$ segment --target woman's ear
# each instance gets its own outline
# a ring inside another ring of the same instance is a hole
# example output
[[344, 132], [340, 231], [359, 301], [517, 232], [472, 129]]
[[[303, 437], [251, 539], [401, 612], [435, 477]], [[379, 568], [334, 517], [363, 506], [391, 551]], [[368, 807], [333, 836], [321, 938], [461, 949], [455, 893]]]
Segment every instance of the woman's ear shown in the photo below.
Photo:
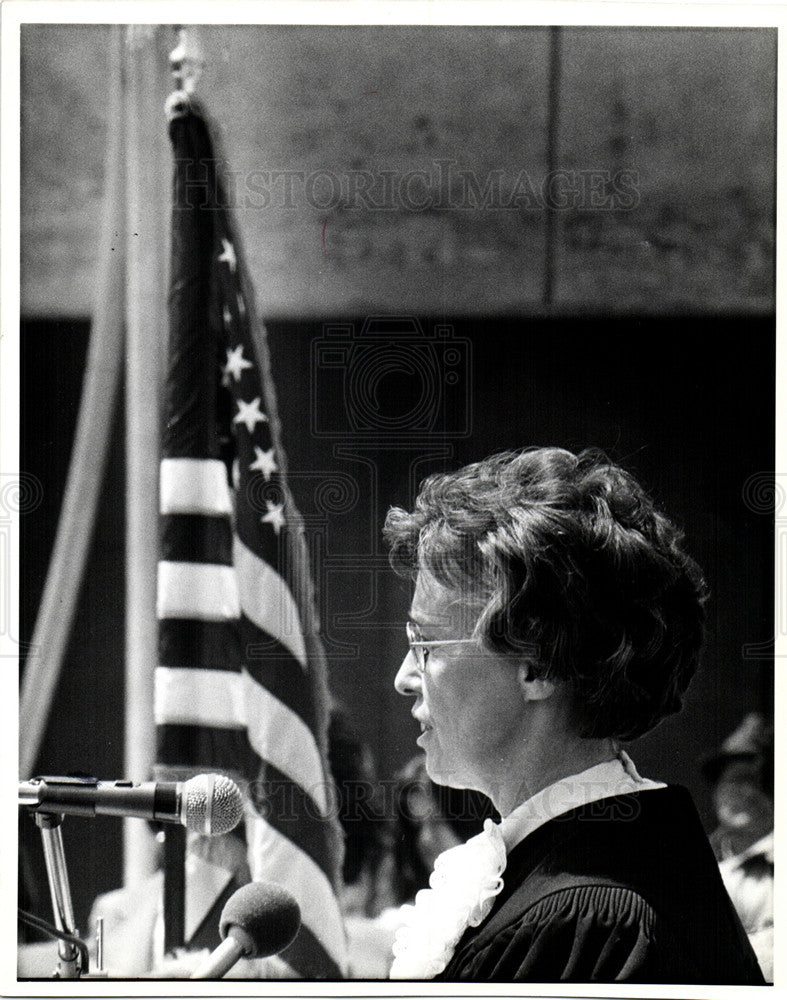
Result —
[[555, 692], [556, 683], [550, 679], [535, 676], [531, 664], [524, 660], [517, 669], [517, 679], [526, 701], [538, 701], [547, 699]]

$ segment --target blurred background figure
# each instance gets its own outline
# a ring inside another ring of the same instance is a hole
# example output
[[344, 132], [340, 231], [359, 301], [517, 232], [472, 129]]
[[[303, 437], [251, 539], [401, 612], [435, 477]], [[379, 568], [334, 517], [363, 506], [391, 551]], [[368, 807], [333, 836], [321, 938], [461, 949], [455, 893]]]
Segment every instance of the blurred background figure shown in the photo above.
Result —
[[[404, 904], [412, 903], [417, 892], [428, 887], [435, 860], [442, 852], [463, 843], [482, 830], [485, 818], [500, 819], [490, 801], [479, 792], [435, 785], [427, 775], [423, 756], [418, 754], [401, 769], [387, 788], [390, 793], [380, 804], [388, 818], [378, 825], [374, 834], [366, 826], [366, 846], [362, 849], [366, 860], [374, 859], [374, 868], [360, 876], [368, 886], [365, 910], [346, 908], [345, 913], [349, 941], [350, 973], [354, 979], [387, 979], [393, 957], [391, 948], [400, 923], [399, 908]], [[353, 842], [348, 828], [346, 863]], [[352, 884], [344, 890], [352, 895]]]
[[350, 719], [350, 714], [345, 706], [335, 702], [331, 709], [328, 734], [328, 759], [338, 798], [336, 807], [345, 837], [341, 898], [342, 910], [346, 916], [365, 918], [376, 915], [380, 908], [377, 902], [377, 875], [384, 852], [384, 807], [380, 799], [381, 792], [373, 753], [369, 744], [360, 738]]
[[456, 789], [436, 784], [427, 776], [424, 755], [417, 755], [397, 774], [394, 795], [395, 813], [392, 824], [390, 849], [392, 894], [397, 905], [411, 902], [417, 891], [427, 886], [437, 855], [464, 842], [481, 831], [486, 817], [499, 821], [499, 817], [489, 799], [479, 792], [467, 789]]
[[757, 955], [766, 981], [773, 982], [773, 888], [774, 880], [773, 803], [774, 793], [773, 726], [760, 713], [750, 713], [724, 742], [718, 752], [704, 762], [703, 774], [713, 786], [713, 798], [718, 825], [709, 837], [725, 884]]

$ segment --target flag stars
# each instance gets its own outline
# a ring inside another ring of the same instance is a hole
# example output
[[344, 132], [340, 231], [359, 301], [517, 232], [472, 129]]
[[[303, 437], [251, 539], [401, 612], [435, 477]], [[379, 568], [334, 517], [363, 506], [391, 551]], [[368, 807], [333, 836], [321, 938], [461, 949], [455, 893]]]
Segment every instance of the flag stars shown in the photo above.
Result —
[[223, 309], [223, 319], [225, 327], [230, 327], [232, 322], [232, 317], [229, 308], [225, 305]]
[[235, 253], [232, 243], [222, 237], [221, 241], [223, 249], [218, 258], [219, 262], [227, 263], [229, 265], [231, 273], [235, 273], [237, 264]]
[[267, 513], [261, 517], [262, 523], [269, 523], [278, 536], [281, 529], [285, 524], [285, 520], [283, 512], [283, 504], [277, 504], [270, 500], [266, 500]]
[[227, 349], [227, 362], [223, 369], [224, 376], [228, 379], [231, 374], [236, 382], [239, 382], [243, 371], [253, 367], [253, 363], [243, 357], [244, 344], [241, 344], [236, 347], [231, 349]]
[[256, 426], [259, 422], [268, 423], [268, 416], [260, 411], [260, 406], [261, 398], [257, 397], [249, 403], [240, 399], [236, 401], [238, 406], [238, 412], [233, 419], [233, 423], [237, 424], [241, 423], [245, 425], [249, 433], [253, 433]]
[[270, 475], [278, 471], [278, 466], [275, 461], [273, 448], [265, 450], [256, 445], [254, 449], [256, 456], [255, 461], [249, 465], [250, 470], [254, 471], [258, 471], [263, 474], [266, 481], [270, 479]]

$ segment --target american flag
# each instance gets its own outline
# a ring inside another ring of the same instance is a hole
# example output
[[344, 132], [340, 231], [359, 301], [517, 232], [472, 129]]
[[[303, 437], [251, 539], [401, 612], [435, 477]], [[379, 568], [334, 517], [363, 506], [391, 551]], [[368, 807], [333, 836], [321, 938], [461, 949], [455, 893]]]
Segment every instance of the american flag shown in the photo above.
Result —
[[208, 127], [195, 102], [174, 94], [169, 106], [174, 169], [169, 320], [170, 336], [160, 491], [162, 537], [158, 589], [160, 656], [155, 683], [159, 773], [183, 775], [208, 770], [228, 772], [248, 792], [245, 825], [248, 863], [252, 879], [277, 881], [292, 892], [301, 907], [303, 922], [298, 938], [281, 956], [302, 978], [340, 978], [345, 968], [345, 936], [336, 894], [341, 862], [341, 839], [326, 765], [327, 689], [325, 658], [319, 641], [303, 526], [288, 486], [265, 330], [255, 318], [253, 296], [218, 174]]

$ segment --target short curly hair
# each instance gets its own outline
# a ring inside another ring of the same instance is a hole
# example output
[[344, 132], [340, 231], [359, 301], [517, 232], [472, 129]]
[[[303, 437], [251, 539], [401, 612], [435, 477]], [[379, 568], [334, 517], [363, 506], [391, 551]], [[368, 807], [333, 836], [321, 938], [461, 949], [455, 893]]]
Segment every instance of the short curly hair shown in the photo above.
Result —
[[413, 513], [391, 508], [383, 528], [394, 570], [414, 577], [422, 568], [481, 611], [473, 631], [489, 649], [531, 658], [531, 675], [566, 682], [571, 692], [572, 723], [581, 737], [630, 740], [641, 736], [682, 706], [682, 698], [697, 667], [703, 639], [707, 590], [700, 568], [682, 548], [682, 533], [661, 513], [635, 479], [596, 448], [577, 453], [546, 446], [497, 454], [452, 473], [433, 474], [422, 483]]

